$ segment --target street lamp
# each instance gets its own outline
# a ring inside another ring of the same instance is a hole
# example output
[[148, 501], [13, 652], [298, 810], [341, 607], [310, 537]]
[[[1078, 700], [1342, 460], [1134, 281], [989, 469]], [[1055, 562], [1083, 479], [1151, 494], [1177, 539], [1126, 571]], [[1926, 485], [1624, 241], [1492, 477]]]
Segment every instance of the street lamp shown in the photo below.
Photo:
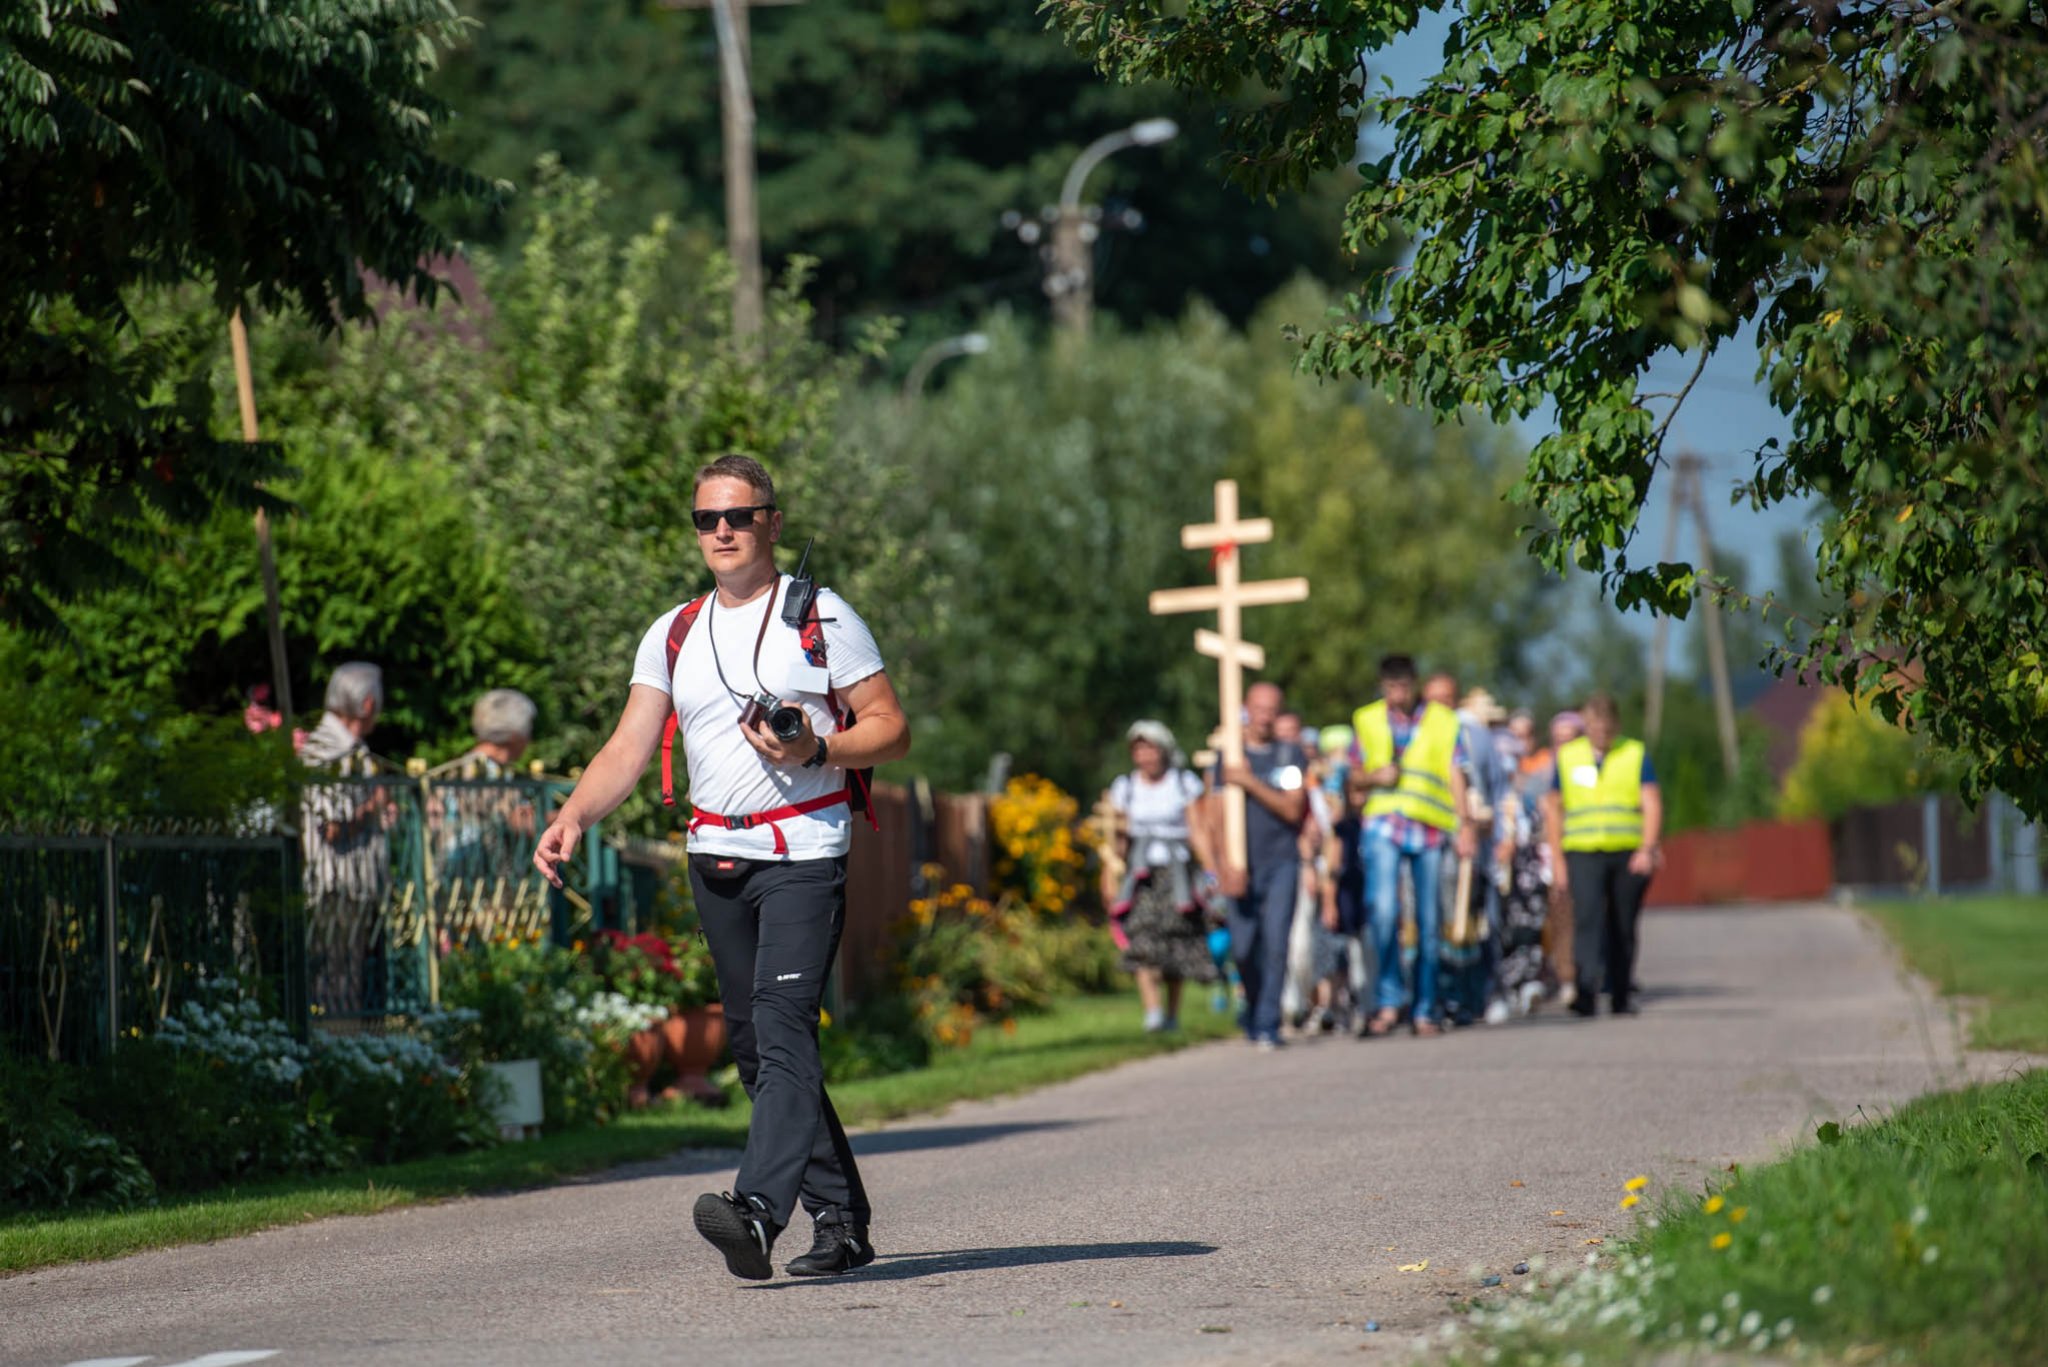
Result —
[[1092, 308], [1092, 246], [1099, 234], [1098, 224], [1085, 211], [1080, 197], [1087, 177], [1101, 161], [1124, 148], [1160, 145], [1178, 135], [1176, 121], [1164, 117], [1147, 119], [1093, 141], [1079, 153], [1067, 173], [1053, 219], [1048, 271], [1043, 287], [1051, 299], [1056, 323], [1077, 335], [1086, 333]]
[[971, 332], [939, 341], [926, 348], [917, 358], [906, 376], [903, 387], [904, 401], [911, 401], [920, 396], [932, 371], [945, 360], [960, 356], [985, 354], [990, 348], [990, 339], [982, 332]]

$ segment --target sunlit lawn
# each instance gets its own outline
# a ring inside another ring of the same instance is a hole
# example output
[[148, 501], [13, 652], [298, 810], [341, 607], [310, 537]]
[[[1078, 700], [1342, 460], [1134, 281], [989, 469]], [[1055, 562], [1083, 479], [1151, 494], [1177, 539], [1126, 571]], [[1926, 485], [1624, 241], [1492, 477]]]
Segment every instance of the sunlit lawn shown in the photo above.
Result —
[[1978, 1048], [2048, 1052], [2048, 899], [2010, 896], [1973, 896], [1873, 903], [1868, 907], [1901, 947], [1911, 966], [1947, 994], [1970, 1000], [1971, 1043]]

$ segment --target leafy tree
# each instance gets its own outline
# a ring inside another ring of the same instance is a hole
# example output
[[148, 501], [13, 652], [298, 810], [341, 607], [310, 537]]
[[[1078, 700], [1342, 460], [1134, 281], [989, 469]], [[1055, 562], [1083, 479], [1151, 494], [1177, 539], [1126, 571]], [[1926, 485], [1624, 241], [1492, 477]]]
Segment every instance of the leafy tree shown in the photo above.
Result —
[[1368, 253], [1405, 238], [1417, 244], [1408, 268], [1369, 276], [1347, 315], [1307, 340], [1306, 363], [1320, 374], [1369, 376], [1442, 413], [1470, 404], [1501, 419], [1554, 403], [1559, 430], [1532, 451], [1523, 494], [1551, 520], [1536, 546], [1546, 564], [1600, 569], [1618, 600], [1682, 614], [1702, 587], [1689, 566], [1646, 564], [1629, 545], [1676, 403], [1639, 386], [1652, 357], [1672, 347], [1703, 360], [1742, 327], [1755, 326], [1773, 402], [1791, 418], [1791, 444], [1759, 451], [1748, 495], [1759, 504], [1818, 493], [1833, 507], [1818, 544], [1819, 578], [1841, 601], [1782, 661], [1873, 696], [1876, 709], [1969, 756], [1968, 791], [1999, 785], [2036, 817], [2048, 811], [2048, 584], [2043, 395], [2048, 299], [2048, 13], [2039, 0], [1651, 5], [1634, 0], [1467, 5], [1452, 24], [1440, 67], [1409, 97], [1372, 90], [1372, 54], [1419, 21], [1413, 0], [1243, 6], [1215, 0], [1047, 0], [1046, 9], [1085, 53], [1121, 79], [1163, 79], [1201, 96], [1262, 85], [1262, 104], [1232, 122], [1230, 175], [1257, 193], [1283, 191], [1350, 158], [1361, 115], [1385, 120], [1394, 150], [1368, 164], [1344, 215], [1347, 246]]
[[[1174, 115], [1184, 126], [1178, 141], [1107, 162], [1089, 182], [1090, 197], [1142, 211], [1145, 235], [1106, 234], [1099, 253], [1103, 305], [1130, 318], [1174, 315], [1197, 292], [1239, 320], [1296, 271], [1339, 272], [1335, 188], [1324, 189], [1323, 212], [1249, 199], [1202, 173], [1219, 152], [1214, 100], [1191, 100], [1161, 86], [1108, 89], [1021, 5], [1009, 0], [807, 0], [798, 7], [756, 9], [751, 16], [762, 230], [770, 259], [800, 254], [820, 262], [808, 289], [829, 332], [849, 335], [848, 316], [909, 314], [912, 339], [946, 335], [1000, 300], [1040, 308], [1038, 258], [999, 222], [1007, 209], [1033, 216], [1056, 197], [1069, 162], [1087, 141], [1145, 117]], [[710, 11], [646, 3], [466, 0], [483, 25], [473, 45], [450, 60], [435, 89], [471, 116], [453, 135], [459, 154], [493, 175], [520, 175], [543, 153], [556, 152], [574, 172], [599, 178], [616, 192], [611, 227], [633, 229], [662, 214], [722, 238], [722, 171], [716, 51]], [[517, 225], [470, 214], [463, 227], [492, 239]]]
[[1798, 753], [1792, 768], [1786, 773], [1777, 808], [1783, 817], [1835, 819], [1854, 807], [1882, 804], [1942, 785], [1938, 766], [1932, 766], [1911, 734], [1845, 695], [1835, 693], [1815, 707], [1800, 732]]
[[426, 258], [449, 247], [425, 210], [446, 197], [495, 203], [502, 191], [433, 156], [433, 140], [447, 113], [423, 88], [439, 50], [461, 26], [449, 0], [278, 0], [264, 7], [210, 0], [110, 4], [92, 0], [32, 0], [0, 8], [0, 331], [0, 620], [50, 627], [55, 605], [93, 585], [130, 575], [179, 528], [204, 520], [218, 503], [259, 504], [258, 479], [281, 472], [275, 451], [220, 440], [208, 430], [206, 390], [193, 382], [185, 338], [142, 340], [131, 326], [125, 301], [140, 287], [203, 279], [221, 318], [241, 303], [295, 313], [324, 327], [369, 316], [362, 267], [431, 298]]
[[[1122, 729], [1140, 715], [1164, 717], [1193, 750], [1215, 725], [1215, 666], [1191, 651], [1192, 617], [1152, 618], [1146, 606], [1149, 589], [1209, 580], [1207, 558], [1179, 548], [1178, 526], [1211, 517], [1213, 479], [1238, 477], [1247, 513], [1275, 518], [1277, 541], [1244, 550], [1248, 575], [1310, 574], [1317, 594], [1305, 607], [1250, 613], [1247, 634], [1267, 648], [1271, 676], [1313, 717], [1340, 718], [1370, 697], [1372, 662], [1381, 651], [1405, 647], [1498, 685], [1518, 672], [1524, 649], [1545, 623], [1542, 591], [1519, 551], [1513, 511], [1497, 499], [1510, 460], [1500, 433], [1431, 425], [1352, 384], [1311, 389], [1294, 382], [1280, 324], [1319, 314], [1328, 297], [1307, 284], [1281, 293], [1241, 333], [1200, 305], [1174, 327], [1100, 334], [1084, 349], [1034, 346], [1012, 320], [992, 321], [993, 351], [959, 366], [942, 393], [913, 409], [885, 399], [869, 412], [874, 444], [901, 451], [929, 502], [929, 539], [943, 590], [908, 645], [920, 685], [910, 694], [918, 764], [946, 784], [976, 783], [996, 750], [1072, 789], [1123, 763]], [[1418, 516], [1443, 524], [1454, 507], [1467, 518], [1440, 546], [1403, 539], [1399, 528]]]

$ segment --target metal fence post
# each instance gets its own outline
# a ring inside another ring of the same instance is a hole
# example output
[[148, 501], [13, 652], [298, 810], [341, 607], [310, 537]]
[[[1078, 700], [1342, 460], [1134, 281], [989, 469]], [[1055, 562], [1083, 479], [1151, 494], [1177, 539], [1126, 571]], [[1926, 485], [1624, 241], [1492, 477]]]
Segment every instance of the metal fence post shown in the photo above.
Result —
[[1941, 828], [1941, 808], [1939, 795], [1929, 794], [1922, 800], [1922, 855], [1926, 881], [1926, 892], [1930, 895], [1939, 895], [1942, 889]]
[[2037, 896], [2043, 891], [2039, 823], [2025, 819], [2017, 827], [2013, 844], [2014, 875], [2013, 888], [2017, 893], [2028, 896]]
[[104, 983], [106, 995], [106, 1052], [111, 1056], [119, 1039], [118, 898], [116, 839], [109, 835], [105, 840], [103, 859], [104, 892], [103, 916]]

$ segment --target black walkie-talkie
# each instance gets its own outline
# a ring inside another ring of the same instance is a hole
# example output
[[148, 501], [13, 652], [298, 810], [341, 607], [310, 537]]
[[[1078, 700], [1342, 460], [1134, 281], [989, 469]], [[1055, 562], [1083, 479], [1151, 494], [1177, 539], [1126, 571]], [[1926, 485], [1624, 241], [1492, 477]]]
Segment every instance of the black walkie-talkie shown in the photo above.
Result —
[[781, 614], [785, 624], [794, 629], [801, 630], [809, 617], [817, 594], [817, 585], [806, 573], [808, 558], [816, 537], [812, 537], [807, 543], [786, 593]]

